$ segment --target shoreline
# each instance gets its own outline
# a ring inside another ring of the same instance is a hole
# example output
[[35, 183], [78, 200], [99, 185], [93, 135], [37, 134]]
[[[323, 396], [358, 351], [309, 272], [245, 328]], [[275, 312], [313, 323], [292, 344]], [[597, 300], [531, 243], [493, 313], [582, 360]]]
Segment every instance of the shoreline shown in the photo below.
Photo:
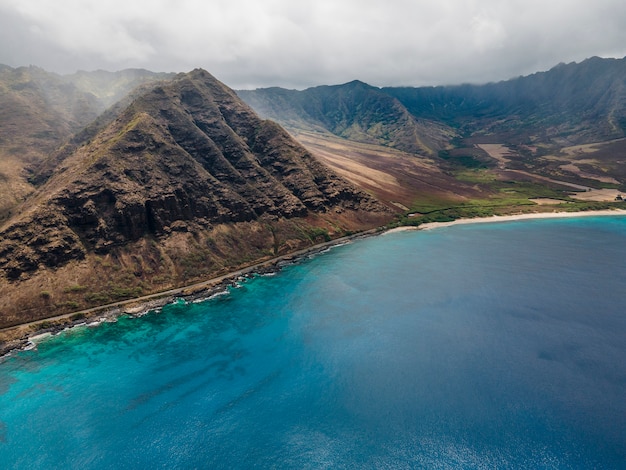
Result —
[[[536, 219], [565, 218], [574, 218], [598, 216], [626, 216], [626, 209], [609, 209], [607, 210], [567, 212], [543, 212], [513, 215], [470, 218], [463, 218], [447, 222], [430, 222], [415, 226], [402, 226], [389, 229], [377, 228], [336, 239], [253, 264], [223, 275], [189, 285], [136, 298], [26, 323], [0, 329], [0, 333], [4, 332], [24, 330], [21, 335], [17, 333], [17, 338], [6, 340], [4, 345], [0, 345], [0, 363], [14, 352], [34, 349], [41, 339], [75, 327], [93, 327], [105, 322], [112, 322], [124, 315], [139, 317], [182, 299], [187, 302], [202, 301], [227, 292], [230, 287], [234, 287], [238, 282], [255, 276], [277, 273], [285, 266], [297, 263], [310, 256], [324, 252], [329, 249], [358, 239], [404, 231], [429, 230], [457, 225], [505, 222]], [[40, 329], [28, 330], [37, 325], [42, 325]], [[43, 325], [50, 322], [54, 324], [47, 326]]]
[[446, 222], [427, 222], [416, 226], [409, 225], [396, 227], [382, 232], [381, 235], [406, 231], [425, 231], [457, 225], [464, 225], [486, 223], [496, 223], [537, 219], [572, 218], [578, 218], [598, 216], [626, 216], [626, 209], [607, 209], [603, 210], [581, 211], [568, 212], [566, 211], [552, 212], [542, 212], [507, 215], [496, 215], [485, 217], [461, 218]]
[[461, 225], [485, 223], [494, 223], [538, 219], [569, 218], [595, 217], [600, 216], [626, 216], [626, 209], [607, 209], [603, 210], [582, 211], [568, 212], [544, 212], [530, 213], [511, 215], [495, 215], [488, 217], [463, 218], [447, 222], [427, 222], [415, 228], [419, 230], [429, 230], [457, 225]]
[[[229, 288], [236, 286], [238, 282], [260, 275], [270, 275], [280, 272], [284, 266], [295, 264], [308, 257], [322, 253], [334, 247], [349, 243], [354, 240], [377, 235], [385, 232], [384, 228], [379, 227], [335, 239], [249, 265], [228, 273], [195, 283], [164, 291], [78, 311], [6, 327], [0, 329], [0, 334], [12, 331], [17, 332], [16, 337], [8, 339], [0, 339], [0, 364], [14, 352], [36, 349], [37, 343], [42, 339], [76, 327], [95, 327], [102, 323], [113, 322], [123, 315], [131, 316], [136, 318], [160, 309], [181, 299], [186, 302], [199, 302], [227, 293]], [[41, 324], [39, 329], [31, 328]]]

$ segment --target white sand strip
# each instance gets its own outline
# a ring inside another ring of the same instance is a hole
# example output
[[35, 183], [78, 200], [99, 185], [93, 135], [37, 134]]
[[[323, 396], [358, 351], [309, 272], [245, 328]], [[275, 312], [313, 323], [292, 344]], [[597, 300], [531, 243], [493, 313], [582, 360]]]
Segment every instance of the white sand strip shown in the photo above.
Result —
[[608, 209], [610, 210], [568, 212], [553, 212], [521, 214], [515, 215], [499, 216], [495, 215], [490, 217], [466, 218], [459, 219], [449, 222], [433, 222], [422, 224], [417, 228], [421, 230], [427, 230], [455, 225], [465, 224], [486, 223], [503, 222], [533, 219], [564, 218], [586, 217], [595, 216], [626, 216], [626, 210]]

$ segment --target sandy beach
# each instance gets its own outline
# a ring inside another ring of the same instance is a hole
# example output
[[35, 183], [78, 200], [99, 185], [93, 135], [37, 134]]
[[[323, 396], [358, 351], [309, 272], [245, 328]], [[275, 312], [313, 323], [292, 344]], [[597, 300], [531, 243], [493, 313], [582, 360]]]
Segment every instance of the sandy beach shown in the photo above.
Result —
[[595, 216], [617, 216], [626, 215], [626, 209], [609, 209], [611, 210], [588, 211], [566, 212], [552, 212], [532, 213], [512, 215], [500, 216], [496, 215], [488, 217], [464, 218], [457, 219], [449, 222], [431, 222], [422, 224], [418, 226], [404, 226], [396, 227], [385, 231], [380, 235], [384, 235], [403, 231], [428, 230], [456, 225], [467, 224], [505, 222], [521, 220], [557, 218], [573, 218]]
[[465, 224], [504, 222], [523, 220], [536, 219], [563, 218], [573, 218], [597, 216], [626, 216], [626, 210], [618, 209], [614, 210], [585, 211], [573, 212], [556, 212], [534, 213], [513, 215], [484, 217], [460, 219], [448, 222], [432, 222], [423, 224], [415, 228], [419, 230], [428, 230], [456, 225]]

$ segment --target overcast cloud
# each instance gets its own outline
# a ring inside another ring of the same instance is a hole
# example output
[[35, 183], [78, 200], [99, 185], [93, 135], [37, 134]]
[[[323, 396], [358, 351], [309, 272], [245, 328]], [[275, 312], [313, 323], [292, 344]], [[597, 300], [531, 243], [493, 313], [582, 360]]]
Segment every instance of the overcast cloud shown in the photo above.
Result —
[[0, 62], [11, 66], [34, 65], [59, 73], [100, 69], [114, 71], [132, 66], [157, 71], [187, 71], [201, 66], [234, 89], [273, 86], [301, 88], [323, 84], [336, 84], [359, 79], [378, 86], [477, 83], [506, 79], [548, 69], [560, 62], [580, 61], [591, 56], [623, 58], [626, 54], [626, 2], [621, 0], [224, 0], [0, 0]]

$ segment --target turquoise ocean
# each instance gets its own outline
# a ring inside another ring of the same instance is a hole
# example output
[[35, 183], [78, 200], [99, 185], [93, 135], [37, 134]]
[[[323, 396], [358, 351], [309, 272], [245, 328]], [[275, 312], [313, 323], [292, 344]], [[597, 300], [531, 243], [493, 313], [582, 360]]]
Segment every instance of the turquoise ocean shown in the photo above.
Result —
[[280, 273], [247, 279], [224, 295], [194, 304], [180, 301], [139, 318], [121, 317], [117, 322], [72, 329], [42, 341], [35, 350], [18, 352], [0, 362], [0, 469], [201, 468], [480, 468], [611, 469], [626, 468], [626, 217], [585, 217], [461, 225], [426, 231], [397, 232], [351, 242], [284, 268]]

